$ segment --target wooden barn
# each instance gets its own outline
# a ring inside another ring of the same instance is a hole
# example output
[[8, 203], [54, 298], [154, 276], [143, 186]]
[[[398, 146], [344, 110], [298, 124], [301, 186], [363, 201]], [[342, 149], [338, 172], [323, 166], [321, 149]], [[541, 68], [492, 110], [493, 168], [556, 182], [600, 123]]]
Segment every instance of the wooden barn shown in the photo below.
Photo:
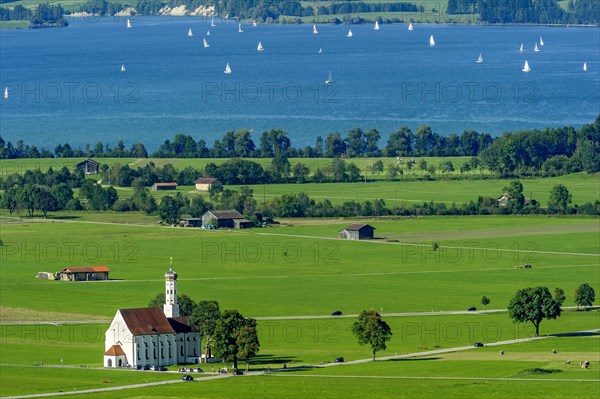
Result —
[[90, 266], [86, 267], [68, 267], [59, 272], [59, 279], [66, 281], [91, 281], [108, 280], [110, 271], [108, 267], [104, 266]]
[[99, 170], [100, 164], [100, 163], [94, 160], [90, 159], [87, 159], [77, 164], [76, 163], [76, 168], [83, 171], [85, 175], [93, 174], [97, 174]]
[[370, 239], [374, 239], [374, 232], [375, 228], [367, 224], [351, 224], [344, 229], [339, 232], [339, 238], [344, 239], [355, 240]]
[[222, 183], [218, 180], [219, 179], [213, 178], [202, 177], [195, 180], [195, 190], [200, 191], [208, 191], [212, 188], [222, 187]]
[[152, 190], [156, 191], [163, 190], [176, 190], [177, 186], [177, 182], [166, 182], [164, 183], [154, 183], [152, 186]]
[[[238, 211], [234, 210], [208, 210], [202, 217], [202, 225], [206, 226], [211, 224], [212, 220], [216, 220], [216, 226], [214, 227], [221, 228], [225, 227], [232, 228], [241, 228], [250, 227], [246, 224], [249, 223]], [[237, 226], [235, 225], [237, 220]]]

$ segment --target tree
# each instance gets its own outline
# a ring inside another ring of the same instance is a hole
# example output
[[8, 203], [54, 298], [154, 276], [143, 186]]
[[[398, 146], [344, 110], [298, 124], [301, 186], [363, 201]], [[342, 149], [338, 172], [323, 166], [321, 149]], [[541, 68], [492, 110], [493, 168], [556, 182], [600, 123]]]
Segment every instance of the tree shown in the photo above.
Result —
[[300, 184], [305, 183], [308, 177], [309, 173], [309, 168], [305, 165], [303, 163], [297, 162], [292, 168], [292, 172], [294, 176], [296, 183]]
[[44, 186], [40, 186], [37, 190], [37, 198], [36, 203], [39, 210], [42, 211], [44, 218], [46, 218], [49, 211], [54, 211], [58, 210], [58, 201], [52, 193], [48, 188]]
[[557, 287], [554, 291], [554, 298], [558, 301], [559, 301], [561, 305], [563, 304], [566, 299], [565, 293], [563, 289]]
[[543, 319], [555, 319], [561, 315], [561, 303], [553, 297], [547, 287], [538, 286], [534, 288], [527, 288], [519, 290], [511, 300], [508, 307], [510, 317], [517, 323], [522, 323], [531, 322], [535, 328], [535, 336], [539, 336], [539, 326]]
[[566, 186], [559, 184], [553, 187], [550, 192], [550, 197], [548, 201], [548, 209], [552, 212], [561, 213], [565, 214], [568, 210], [568, 205], [572, 200], [572, 196], [569, 192]]
[[165, 303], [165, 294], [166, 293], [163, 292], [159, 293], [149, 302], [148, 307], [155, 308], [162, 308]]
[[190, 320], [197, 328], [201, 336], [204, 336], [206, 360], [211, 357], [211, 350], [213, 342], [212, 338], [215, 330], [217, 321], [220, 315], [220, 310], [218, 302], [215, 300], [203, 300], [198, 302], [192, 313]]
[[[252, 329], [256, 336], [256, 321], [251, 318], [246, 319], [236, 310], [226, 310], [221, 313], [219, 319], [217, 320], [214, 332], [214, 352], [216, 357], [220, 357], [228, 361], [232, 361], [234, 370], [238, 368], [238, 361], [242, 355], [253, 357], [258, 351], [257, 347], [253, 354], [249, 352], [251, 348], [248, 342], [256, 340], [256, 344], [258, 347], [258, 337], [251, 337]], [[243, 332], [244, 327], [251, 327]]]
[[575, 293], [575, 302], [578, 308], [582, 305], [586, 311], [587, 307], [592, 305], [595, 299], [595, 292], [593, 288], [587, 283], [582, 283], [578, 288]]
[[158, 213], [161, 220], [169, 224], [174, 224], [178, 223], [181, 217], [182, 212], [182, 208], [181, 204], [170, 196], [165, 196], [158, 207]]
[[179, 306], [179, 310], [180, 316], [191, 316], [193, 312], [196, 305], [194, 301], [187, 295], [185, 294], [184, 294], [176, 296], [178, 297], [177, 301]]
[[256, 356], [260, 349], [260, 344], [256, 328], [256, 321], [253, 319], [246, 319], [252, 321], [248, 321], [246, 325], [241, 328], [237, 336], [237, 340], [239, 348], [238, 357], [241, 359], [246, 360], [247, 364], [247, 371], [249, 368], [249, 364], [250, 360]]
[[386, 342], [390, 340], [392, 335], [391, 329], [388, 325], [375, 310], [364, 310], [358, 315], [358, 320], [353, 323], [352, 328], [352, 332], [357, 338], [359, 344], [362, 345], [368, 344], [371, 346], [373, 357], [373, 361], [375, 361], [376, 352], [387, 348]]
[[488, 307], [486, 306], [490, 303], [490, 299], [487, 296], [483, 296], [481, 299], [481, 302], [483, 306]]

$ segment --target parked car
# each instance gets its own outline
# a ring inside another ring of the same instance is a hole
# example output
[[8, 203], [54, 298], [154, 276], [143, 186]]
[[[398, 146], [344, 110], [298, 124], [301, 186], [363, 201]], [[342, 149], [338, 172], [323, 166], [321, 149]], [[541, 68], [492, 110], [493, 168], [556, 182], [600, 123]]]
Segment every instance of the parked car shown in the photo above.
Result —
[[474, 347], [484, 347], [484, 344], [480, 342], [475, 342], [474, 345]]
[[162, 366], [162, 367], [159, 368], [158, 371], [168, 371], [167, 367]]
[[151, 366], [149, 365], [145, 365], [143, 368], [143, 370], [151, 370]]
[[477, 310], [476, 307], [470, 307], [466, 310], [471, 311], [476, 311]]
[[182, 375], [182, 380], [185, 381], [193, 381], [193, 377], [190, 375], [184, 375], [183, 377]]
[[334, 359], [334, 363], [343, 363], [344, 361], [344, 357], [338, 357]]
[[143, 368], [143, 366], [138, 364], [137, 366], [136, 364], [135, 370], [142, 370]]
[[332, 311], [331, 316], [340, 316], [342, 315], [342, 311], [338, 310], [333, 312]]
[[243, 375], [243, 371], [239, 370], [240, 369], [235, 369], [232, 374], [235, 375]]

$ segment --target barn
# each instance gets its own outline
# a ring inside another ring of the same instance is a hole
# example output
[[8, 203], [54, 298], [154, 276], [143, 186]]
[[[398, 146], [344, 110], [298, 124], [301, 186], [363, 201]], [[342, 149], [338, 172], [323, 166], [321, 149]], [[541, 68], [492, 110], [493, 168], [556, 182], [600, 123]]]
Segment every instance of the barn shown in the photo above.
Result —
[[351, 224], [344, 229], [339, 232], [339, 238], [344, 239], [355, 240], [370, 239], [374, 239], [374, 232], [375, 228], [367, 224]]
[[[242, 225], [245, 227], [249, 227], [243, 223], [248, 222], [238, 211], [234, 210], [208, 210], [202, 217], [202, 225], [206, 226], [211, 225], [213, 221], [216, 221], [216, 226], [214, 227], [221, 228], [225, 227], [232, 228], [243, 228]], [[241, 221], [243, 222], [238, 222], [236, 227], [236, 220]]]
[[219, 179], [213, 178], [202, 177], [195, 180], [195, 190], [200, 191], [208, 191], [212, 188], [222, 187], [222, 183], [218, 180]]
[[69, 281], [91, 281], [108, 280], [110, 271], [108, 267], [104, 266], [89, 266], [87, 267], [68, 267], [59, 272], [58, 273], [60, 280]]
[[98, 173], [100, 163], [94, 160], [90, 159], [87, 159], [77, 164], [76, 163], [76, 168], [83, 171], [86, 175], [90, 174], [94, 174]]
[[166, 182], [164, 183], [154, 183], [152, 186], [152, 190], [156, 191], [163, 190], [176, 190], [177, 186], [177, 182]]

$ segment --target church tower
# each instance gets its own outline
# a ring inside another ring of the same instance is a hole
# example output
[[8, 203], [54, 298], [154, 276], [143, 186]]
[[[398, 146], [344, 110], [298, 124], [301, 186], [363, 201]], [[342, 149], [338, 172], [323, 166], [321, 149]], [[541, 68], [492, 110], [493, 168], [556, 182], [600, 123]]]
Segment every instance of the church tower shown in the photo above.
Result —
[[173, 271], [172, 262], [172, 256], [170, 259], [170, 270], [165, 273], [165, 303], [163, 309], [163, 311], [166, 317], [179, 317], [179, 308], [177, 300], [177, 273]]

